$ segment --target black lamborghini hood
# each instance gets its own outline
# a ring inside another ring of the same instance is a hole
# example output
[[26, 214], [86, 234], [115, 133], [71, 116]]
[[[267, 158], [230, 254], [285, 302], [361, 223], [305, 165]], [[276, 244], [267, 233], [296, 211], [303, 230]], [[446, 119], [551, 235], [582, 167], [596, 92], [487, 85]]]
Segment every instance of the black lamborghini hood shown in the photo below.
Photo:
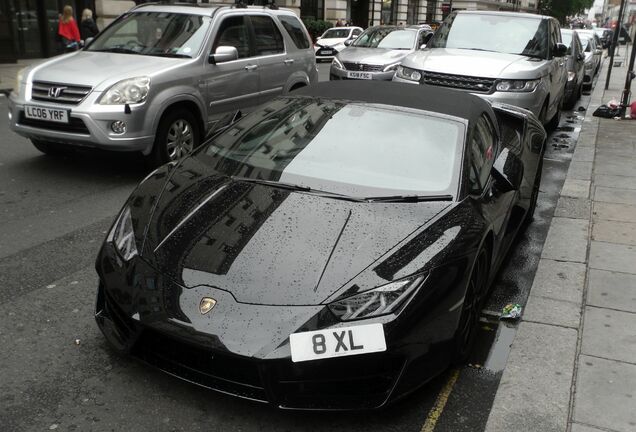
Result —
[[187, 287], [206, 285], [230, 292], [239, 302], [272, 305], [315, 305], [322, 302], [405, 238], [449, 206], [449, 202], [391, 203], [374, 203], [354, 202], [234, 180], [218, 175], [194, 159], [187, 159], [174, 172], [157, 201], [144, 242], [142, 255], [160, 271]]

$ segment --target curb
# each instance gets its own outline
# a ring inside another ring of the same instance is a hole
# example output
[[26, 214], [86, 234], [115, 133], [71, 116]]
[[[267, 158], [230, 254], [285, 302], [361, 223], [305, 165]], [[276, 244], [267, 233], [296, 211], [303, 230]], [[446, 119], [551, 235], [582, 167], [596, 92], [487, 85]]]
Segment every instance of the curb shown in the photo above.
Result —
[[485, 428], [486, 432], [506, 432], [517, 429], [523, 424], [523, 431], [560, 432], [568, 430], [577, 365], [576, 360], [580, 342], [580, 332], [583, 315], [585, 286], [587, 275], [588, 248], [591, 225], [591, 209], [590, 192], [595, 149], [600, 119], [592, 115], [605, 94], [603, 75], [599, 75], [586, 111], [577, 142], [542, 251], [539, 263], [525, 308], [523, 317], [511, 346], [508, 361], [501, 378]]

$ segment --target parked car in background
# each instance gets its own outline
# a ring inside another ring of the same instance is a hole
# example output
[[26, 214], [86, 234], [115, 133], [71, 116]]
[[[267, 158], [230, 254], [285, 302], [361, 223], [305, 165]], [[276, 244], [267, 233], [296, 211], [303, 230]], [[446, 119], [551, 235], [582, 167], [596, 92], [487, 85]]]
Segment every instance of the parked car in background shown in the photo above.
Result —
[[175, 166], [164, 165], [135, 188], [102, 244], [96, 263], [98, 278], [95, 318], [108, 343], [118, 352], [132, 355], [172, 375], [224, 393], [286, 409], [315, 410], [373, 409], [387, 406], [447, 369], [449, 362], [466, 363], [479, 331], [481, 312], [491, 284], [520, 232], [532, 221], [540, 185], [546, 133], [532, 113], [516, 107], [496, 105], [468, 93], [385, 82], [338, 81], [309, 86], [265, 104], [207, 142]]
[[359, 27], [337, 27], [326, 30], [323, 35], [316, 39], [314, 46], [316, 58], [317, 61], [326, 60], [332, 60], [335, 55], [346, 48], [345, 41], [349, 40], [351, 41], [358, 37], [363, 31], [363, 29]]
[[611, 29], [603, 28], [595, 28], [594, 31], [600, 39], [601, 41], [601, 45], [603, 49], [609, 48], [610, 44], [611, 45], [613, 33]]
[[333, 60], [330, 70], [330, 80], [349, 79], [378, 80], [391, 80], [397, 67], [404, 57], [424, 46], [427, 36], [432, 33], [428, 25], [424, 26], [417, 25], [408, 27], [400, 26], [375, 26], [367, 29], [354, 41], [350, 43], [350, 47], [336, 56]]
[[45, 153], [57, 152], [59, 144], [123, 151], [141, 151], [153, 166], [179, 158], [202, 142], [203, 138], [238, 109], [248, 111], [275, 96], [317, 81], [315, 58], [309, 35], [302, 23], [292, 11], [283, 9], [205, 5], [192, 6], [164, 4], [139, 5], [122, 15], [81, 51], [51, 59], [28, 68], [19, 75], [17, 85], [9, 100], [10, 129], [30, 139], [37, 148]]
[[592, 88], [593, 79], [600, 67], [600, 62], [602, 53], [601, 49], [597, 47], [595, 38], [590, 35], [582, 34], [581, 37], [585, 57], [584, 64], [585, 71], [584, 84], [584, 90], [588, 90]]
[[558, 21], [552, 17], [520, 13], [480, 11], [459, 11], [449, 15], [424, 49], [408, 55], [397, 69], [394, 81], [431, 86], [450, 87], [472, 92], [490, 100], [518, 106], [529, 110], [535, 114], [544, 125], [554, 127], [558, 124], [567, 78], [565, 59], [567, 47], [561, 43], [561, 35]]
[[585, 74], [585, 56], [582, 44], [576, 30], [561, 29], [562, 41], [568, 47], [566, 64], [567, 70], [567, 81], [565, 89], [565, 93], [564, 108], [569, 109], [573, 108], [576, 103], [579, 99], [582, 93]]

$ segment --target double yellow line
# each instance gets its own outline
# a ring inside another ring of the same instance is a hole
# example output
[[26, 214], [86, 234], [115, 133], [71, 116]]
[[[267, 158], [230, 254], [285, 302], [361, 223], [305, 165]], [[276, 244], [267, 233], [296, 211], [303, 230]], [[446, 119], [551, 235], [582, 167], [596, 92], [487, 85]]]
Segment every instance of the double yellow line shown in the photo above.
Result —
[[459, 376], [459, 369], [452, 369], [449, 378], [439, 393], [433, 406], [428, 414], [425, 422], [421, 429], [421, 432], [433, 432], [438, 421], [444, 409], [450, 395]]

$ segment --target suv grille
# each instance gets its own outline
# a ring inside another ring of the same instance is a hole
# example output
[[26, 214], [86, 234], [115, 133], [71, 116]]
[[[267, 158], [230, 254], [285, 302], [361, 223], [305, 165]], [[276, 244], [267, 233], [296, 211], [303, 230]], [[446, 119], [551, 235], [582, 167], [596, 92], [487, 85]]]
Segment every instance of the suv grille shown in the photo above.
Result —
[[427, 71], [423, 71], [422, 82], [425, 84], [448, 87], [463, 89], [478, 92], [488, 93], [492, 90], [496, 79], [475, 77], [469, 76], [448, 74], [432, 72]]
[[354, 71], [375, 72], [380, 72], [385, 67], [382, 65], [374, 65], [358, 63], [343, 62], [343, 66], [348, 70]]
[[[32, 87], [32, 99], [42, 101], [53, 102], [62, 104], [77, 105], [89, 94], [92, 88], [87, 86], [79, 86], [67, 84], [43, 82], [41, 81], [34, 81]], [[54, 94], [55, 90], [50, 89], [62, 89], [57, 91], [57, 94]]]

